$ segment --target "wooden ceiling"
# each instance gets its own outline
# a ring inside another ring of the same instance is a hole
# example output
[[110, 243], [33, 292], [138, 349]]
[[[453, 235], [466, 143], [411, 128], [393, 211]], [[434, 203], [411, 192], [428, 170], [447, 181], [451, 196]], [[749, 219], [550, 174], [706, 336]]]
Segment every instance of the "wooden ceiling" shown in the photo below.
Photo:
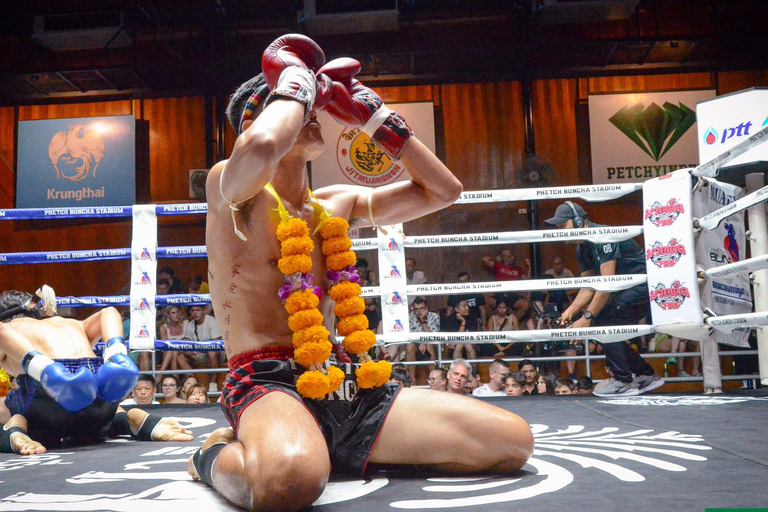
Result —
[[294, 31], [310, 35], [323, 47], [328, 57], [353, 56], [363, 63], [363, 76], [378, 85], [492, 81], [513, 79], [691, 71], [768, 69], [767, 37], [764, 28], [768, 14], [767, 0], [277, 0], [269, 3], [261, 0], [79, 0], [68, 5], [60, 0], [6, 0], [0, 8], [0, 105], [74, 101], [99, 97], [148, 97], [195, 94], [228, 94], [235, 86], [259, 71], [261, 50], [278, 36]]

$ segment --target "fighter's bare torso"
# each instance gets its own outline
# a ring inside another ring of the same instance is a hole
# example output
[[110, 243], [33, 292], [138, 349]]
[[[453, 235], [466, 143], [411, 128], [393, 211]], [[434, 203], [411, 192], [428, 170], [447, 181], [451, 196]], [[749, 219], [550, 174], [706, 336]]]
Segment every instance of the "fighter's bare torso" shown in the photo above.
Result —
[[[208, 207], [206, 238], [209, 263], [209, 283], [212, 303], [229, 357], [253, 349], [269, 346], [291, 346], [293, 334], [288, 327], [288, 315], [277, 293], [285, 278], [276, 265], [280, 257], [280, 246], [275, 234], [279, 220], [276, 200], [264, 189], [244, 205], [238, 205], [244, 213], [237, 213], [238, 228], [247, 236], [247, 241], [241, 240], [235, 233], [228, 202], [220, 195], [218, 184], [225, 162], [220, 162], [209, 172], [207, 189]], [[314, 282], [325, 293], [327, 289], [325, 260], [321, 250], [321, 237], [312, 233], [318, 222], [314, 208], [306, 201], [297, 205], [291, 204], [282, 197], [284, 206], [292, 216], [305, 219], [316, 246], [312, 254]], [[348, 218], [357, 198], [354, 187], [335, 187], [316, 191], [315, 195], [324, 207], [335, 216]], [[326, 325], [332, 333], [333, 303], [325, 294], [319, 307], [326, 320]]]

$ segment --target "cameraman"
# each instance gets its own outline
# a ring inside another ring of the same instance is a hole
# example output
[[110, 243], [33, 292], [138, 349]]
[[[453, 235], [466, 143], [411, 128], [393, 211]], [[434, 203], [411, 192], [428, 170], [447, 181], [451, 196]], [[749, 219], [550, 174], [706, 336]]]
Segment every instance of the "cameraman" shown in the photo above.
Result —
[[[584, 314], [569, 327], [580, 328], [595, 326], [620, 325], [636, 323], [650, 315], [649, 292], [646, 284], [640, 284], [628, 289], [615, 292], [603, 292], [582, 288], [570, 306], [563, 313], [560, 323], [567, 324], [582, 310]], [[606, 363], [614, 375], [607, 382], [595, 389], [594, 394], [601, 396], [633, 396], [653, 390], [663, 385], [664, 381], [642, 357], [625, 342], [601, 344], [606, 357]], [[582, 277], [633, 274], [644, 274], [646, 270], [643, 249], [633, 239], [615, 243], [596, 244], [586, 241], [580, 243], [577, 248], [577, 255]], [[586, 211], [579, 205], [567, 201], [556, 208], [555, 216], [544, 222], [562, 229], [577, 229], [591, 227], [604, 227], [588, 220]]]

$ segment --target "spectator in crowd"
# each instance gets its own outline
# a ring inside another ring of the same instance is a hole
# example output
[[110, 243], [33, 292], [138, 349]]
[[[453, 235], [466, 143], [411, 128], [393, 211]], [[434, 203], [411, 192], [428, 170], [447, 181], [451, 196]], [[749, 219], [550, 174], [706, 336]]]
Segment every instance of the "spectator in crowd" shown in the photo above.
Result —
[[[180, 306], [171, 305], [163, 308], [163, 312], [162, 321], [158, 330], [159, 339], [164, 340], [180, 340], [184, 339], [184, 332], [186, 320], [183, 317]], [[181, 368], [186, 369], [190, 369], [185, 359], [179, 359], [179, 351], [173, 350], [166, 350], [163, 354], [162, 364], [160, 370], [176, 370], [180, 368], [179, 363], [182, 364]]]
[[209, 403], [209, 401], [206, 389], [203, 385], [195, 383], [190, 386], [188, 390], [187, 394], [186, 403], [197, 404]]
[[[470, 293], [468, 294], [453, 294], [448, 296], [447, 301], [447, 307], [445, 313], [446, 317], [452, 315], [457, 304], [461, 301], [466, 301], [469, 308], [469, 315], [467, 318], [468, 331], [481, 331], [485, 328], [486, 322], [485, 299], [483, 295], [479, 293]], [[469, 273], [463, 271], [458, 273], [458, 283], [467, 283], [471, 281], [471, 277]]]
[[[470, 314], [470, 310], [466, 300], [462, 300], [456, 304], [453, 314], [445, 319], [443, 327], [443, 331], [448, 332], [453, 332], [464, 333], [468, 331], [467, 327]], [[461, 359], [466, 351], [466, 356], [470, 359], [475, 359], [477, 356], [474, 344], [458, 342], [452, 345], [448, 345], [449, 349], [453, 347], [453, 352], [452, 359]], [[414, 301], [414, 309], [416, 304]]]
[[168, 293], [173, 294], [183, 294], [188, 292], [184, 284], [180, 280], [175, 277], [175, 272], [173, 268], [169, 266], [165, 266], [158, 270], [158, 282], [163, 279], [168, 280], [170, 284]]
[[[428, 333], [440, 331], [440, 319], [437, 313], [428, 311], [427, 304], [423, 298], [414, 299], [412, 312], [409, 315], [409, 325], [411, 333]], [[412, 342], [406, 345], [406, 361], [427, 360], [437, 360], [437, 352], [434, 344], [424, 343], [416, 344]], [[416, 381], [416, 366], [410, 365], [408, 369], [411, 375], [412, 381]], [[402, 345], [389, 345], [395, 349]], [[394, 361], [393, 355], [390, 351], [390, 355]]]
[[481, 384], [481, 378], [477, 367], [474, 367], [472, 372], [471, 372], [467, 383], [465, 387], [465, 393], [472, 394]]
[[510, 372], [509, 365], [501, 359], [495, 359], [489, 366], [489, 382], [478, 387], [471, 393], [475, 396], [505, 396], [504, 380]]
[[360, 285], [364, 287], [369, 286], [378, 286], [378, 281], [375, 272], [369, 269], [369, 265], [368, 261], [364, 258], [358, 258], [356, 263], [356, 267], [358, 271], [358, 275], [360, 276]]
[[460, 394], [464, 394], [469, 377], [472, 372], [472, 366], [466, 359], [455, 359], [452, 363], [448, 371], [447, 381], [448, 379], [447, 391], [451, 393]]
[[448, 374], [446, 368], [436, 368], [430, 372], [428, 379], [428, 384], [430, 389], [437, 391], [447, 391], [447, 376]]
[[577, 379], [576, 384], [576, 388], [577, 394], [591, 394], [594, 389], [594, 384], [592, 379], [588, 376], [585, 375]]
[[[427, 281], [425, 275], [422, 271], [416, 269], [416, 260], [412, 258], [406, 258], [405, 262], [406, 276], [406, 281], [408, 285], [417, 284], [425, 284]], [[413, 305], [414, 300], [419, 296], [411, 295], [407, 297], [409, 305]]]
[[368, 320], [369, 329], [375, 332], [378, 332], [379, 325], [382, 319], [381, 314], [379, 307], [379, 300], [375, 298], [371, 297], [364, 297], [365, 307], [364, 314]]
[[500, 281], [519, 280], [524, 279], [530, 275], [530, 265], [527, 273], [521, 268], [515, 264], [515, 257], [510, 249], [503, 249], [500, 254], [495, 257], [487, 256], [482, 257], [482, 261], [487, 268], [492, 271], [496, 280]]
[[687, 373], [684, 368], [684, 358], [675, 354], [687, 352], [688, 344], [691, 344], [691, 348], [694, 352], [698, 351], [698, 342], [691, 340], [687, 341], [676, 337], [665, 334], [657, 334], [649, 345], [649, 352], [668, 353], [674, 354], [667, 358], [665, 365], [667, 367], [672, 366], [676, 366], [677, 370], [676, 376], [681, 377], [700, 376], [700, 358], [697, 356], [691, 357], [692, 363], [691, 374]]
[[169, 294], [170, 287], [171, 281], [165, 278], [159, 278], [156, 284], [156, 295], [160, 296]]
[[[519, 322], [516, 316], [510, 313], [506, 300], [503, 299], [497, 303], [495, 313], [488, 318], [486, 329], [488, 331], [512, 331], [519, 330]], [[506, 342], [496, 343], [491, 345], [495, 350], [494, 357], [503, 357], [511, 355], [516, 352], [513, 349], [515, 342]]]
[[576, 387], [574, 381], [568, 378], [561, 378], [556, 381], [555, 394], [558, 395], [570, 395], [577, 394]]
[[[185, 324], [185, 329], [184, 336], [193, 341], [199, 341], [220, 340], [222, 337], [218, 324], [215, 317], [205, 314], [202, 306], [196, 305], [190, 308], [192, 319]], [[219, 352], [212, 351], [194, 353], [192, 352], [181, 352], [179, 356], [186, 358], [186, 364], [191, 367], [200, 367], [207, 362], [207, 368], [215, 368], [219, 367]], [[218, 390], [216, 378], [209, 373], [205, 373], [200, 382], [214, 392]], [[180, 362], [179, 364], [181, 368], [187, 368]], [[222, 373], [221, 378], [225, 377]]]
[[[650, 303], [648, 287], [644, 282], [630, 288], [615, 292], [602, 292], [587, 288], [581, 288], [572, 304], [562, 313], [561, 324], [574, 328], [636, 324], [650, 316]], [[664, 381], [644, 359], [626, 342], [601, 344], [606, 357], [606, 363], [614, 376], [594, 391], [600, 396], [633, 396], [650, 391], [663, 385]], [[614, 243], [594, 243], [587, 241], [580, 243], [577, 248], [577, 257], [582, 277], [646, 274], [645, 250], [632, 239]], [[564, 229], [574, 229], [605, 226], [592, 223], [589, 219], [586, 211], [578, 205], [568, 201], [557, 207], [554, 217], [544, 221], [549, 225]], [[581, 318], [569, 324], [581, 312]]]
[[524, 359], [518, 363], [518, 370], [524, 374], [526, 378], [526, 381], [524, 385], [524, 394], [528, 394], [533, 395], [538, 394], [537, 384], [537, 372], [533, 362], [527, 359]]
[[187, 374], [182, 378], [181, 383], [180, 396], [185, 399], [187, 398], [189, 389], [193, 384], [198, 384], [197, 378], [191, 374]]
[[402, 368], [393, 368], [390, 376], [389, 383], [399, 384], [403, 387], [411, 387], [411, 378], [410, 374], [406, 369]]
[[183, 399], [179, 397], [179, 387], [178, 380], [172, 375], [166, 375], [162, 378], [161, 383], [160, 390], [163, 395], [165, 404], [175, 404], [184, 403]]
[[506, 396], [515, 397], [520, 397], [524, 396], [524, 388], [526, 380], [526, 376], [521, 372], [512, 372], [507, 375], [504, 381], [504, 387]]
[[123, 406], [132, 405], [150, 405], [161, 403], [155, 400], [154, 401], [155, 383], [155, 379], [149, 374], [143, 373], [140, 374], [137, 382], [131, 394], [131, 398], [121, 401], [119, 405]]
[[190, 279], [188, 286], [189, 292], [191, 294], [206, 294], [210, 293], [210, 291], [208, 283], [204, 281], [202, 275], [198, 274], [193, 274]]
[[537, 390], [539, 395], [555, 395], [555, 390], [557, 378], [555, 374], [551, 372], [543, 372], [538, 376], [537, 385]]

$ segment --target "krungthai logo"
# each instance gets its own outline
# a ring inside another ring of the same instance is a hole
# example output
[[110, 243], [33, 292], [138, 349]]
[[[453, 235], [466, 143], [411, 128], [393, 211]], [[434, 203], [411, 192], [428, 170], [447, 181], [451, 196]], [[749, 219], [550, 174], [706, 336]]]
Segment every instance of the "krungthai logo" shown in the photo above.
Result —
[[615, 126], [643, 151], [658, 162], [696, 122], [695, 112], [682, 103], [674, 104], [665, 101], [662, 108], [652, 102], [647, 108], [639, 103], [629, 107], [624, 107], [608, 120]]
[[[94, 177], [97, 168], [105, 152], [105, 146], [102, 138], [96, 131], [87, 129], [84, 125], [69, 126], [69, 132], [60, 131], [52, 137], [48, 150], [49, 157], [56, 171], [57, 179], [61, 177], [73, 182], [77, 182], [86, 178], [92, 170]], [[68, 167], [62, 169], [58, 166], [61, 162]], [[70, 169], [76, 171], [71, 174]]]
[[646, 259], [649, 260], [659, 268], [673, 267], [678, 262], [682, 255], [686, 255], [686, 247], [678, 241], [675, 237], [669, 241], [667, 245], [663, 245], [661, 242], [657, 241], [646, 251]]
[[685, 209], [683, 204], [679, 203], [677, 199], [671, 198], [665, 206], [656, 200], [650, 207], [645, 210], [644, 218], [648, 220], [656, 226], [661, 227], [672, 225], [681, 213], [684, 213]]
[[668, 289], [664, 284], [660, 283], [650, 291], [650, 299], [656, 303], [660, 307], [664, 310], [675, 310], [679, 309], [686, 299], [690, 297], [690, 292], [688, 288], [682, 285], [680, 281], [674, 281]]
[[345, 177], [355, 184], [366, 186], [378, 186], [393, 182], [405, 171], [404, 167], [384, 153], [376, 143], [365, 133], [359, 128], [345, 128], [341, 133], [337, 142], [336, 153], [337, 164]]

